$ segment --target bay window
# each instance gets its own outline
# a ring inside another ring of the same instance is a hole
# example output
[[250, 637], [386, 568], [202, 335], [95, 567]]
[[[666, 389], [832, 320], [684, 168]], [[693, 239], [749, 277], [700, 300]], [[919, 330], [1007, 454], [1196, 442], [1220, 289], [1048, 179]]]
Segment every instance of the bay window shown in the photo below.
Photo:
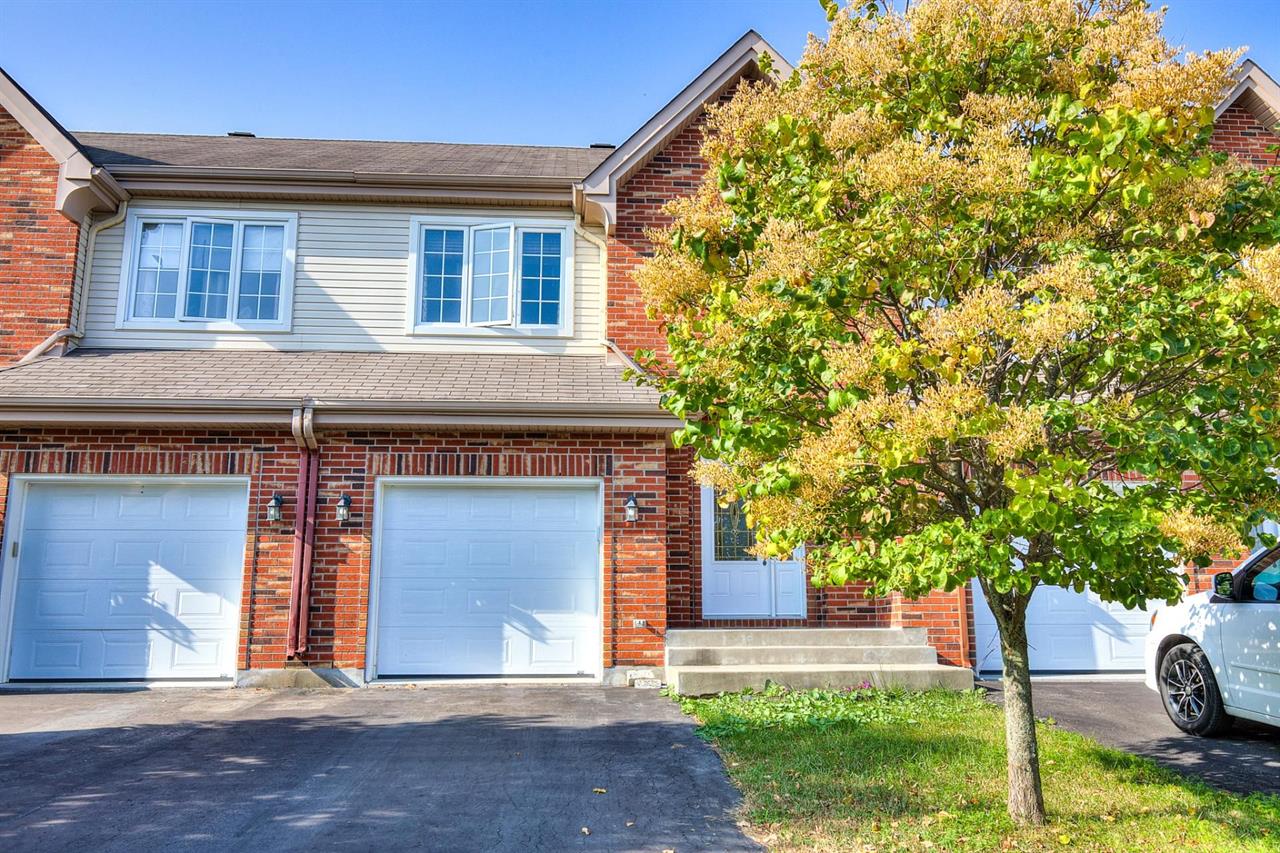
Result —
[[164, 328], [205, 328], [222, 331], [249, 330], [288, 330], [290, 322], [296, 227], [296, 215], [250, 211], [143, 211], [131, 211], [127, 224], [117, 325], [123, 327]]
[[409, 269], [411, 301], [408, 332], [420, 334], [497, 334], [566, 335], [569, 316], [567, 279], [571, 248], [571, 226], [559, 221], [522, 221], [500, 222], [466, 218], [414, 217]]

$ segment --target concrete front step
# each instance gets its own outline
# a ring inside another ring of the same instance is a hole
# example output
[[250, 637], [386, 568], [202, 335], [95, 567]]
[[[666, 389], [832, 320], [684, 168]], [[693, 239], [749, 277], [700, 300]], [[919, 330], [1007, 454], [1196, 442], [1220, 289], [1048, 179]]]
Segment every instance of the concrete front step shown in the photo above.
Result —
[[840, 689], [868, 683], [875, 687], [920, 690], [935, 688], [965, 690], [973, 688], [973, 674], [969, 669], [935, 664], [796, 665], [726, 666], [696, 666], [668, 667], [666, 673], [669, 686], [676, 694], [698, 696], [740, 691], [747, 688], [762, 689], [769, 683], [799, 690], [818, 689]]
[[673, 629], [667, 631], [665, 640], [667, 649], [682, 647], [714, 647], [737, 646], [741, 647], [778, 646], [859, 646], [886, 645], [923, 645], [927, 642], [924, 628], [781, 628], [737, 629], [703, 628], [699, 629]]
[[936, 650], [926, 645], [884, 645], [812, 645], [746, 646], [738, 645], [716, 646], [669, 646], [666, 651], [667, 666], [727, 666], [783, 664], [810, 665], [857, 665], [866, 663], [885, 664], [932, 664], [937, 662]]

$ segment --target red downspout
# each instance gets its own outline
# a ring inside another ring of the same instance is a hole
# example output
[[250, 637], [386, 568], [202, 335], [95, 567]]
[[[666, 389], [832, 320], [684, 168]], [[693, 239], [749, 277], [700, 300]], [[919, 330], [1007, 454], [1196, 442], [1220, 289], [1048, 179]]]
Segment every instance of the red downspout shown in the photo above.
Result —
[[312, 427], [312, 411], [309, 406], [295, 411], [293, 426], [294, 435], [301, 448], [299, 461], [293, 559], [286, 654], [293, 658], [306, 651], [309, 632], [309, 605], [317, 513], [319, 458], [318, 447]]

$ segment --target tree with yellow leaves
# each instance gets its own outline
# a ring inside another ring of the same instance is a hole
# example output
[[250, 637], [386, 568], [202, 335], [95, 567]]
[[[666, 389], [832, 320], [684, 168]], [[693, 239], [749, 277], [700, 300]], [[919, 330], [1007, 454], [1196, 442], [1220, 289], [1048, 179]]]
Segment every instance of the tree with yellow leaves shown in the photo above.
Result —
[[[977, 578], [996, 617], [1004, 663], [1010, 814], [1021, 823], [1044, 821], [1027, 654], [1025, 610], [1038, 584], [1057, 584], [1129, 606], [1182, 595], [1184, 576], [1168, 555], [1199, 564], [1241, 547], [1242, 536], [1280, 508], [1273, 468], [1280, 439], [1280, 198], [1272, 172], [1251, 171], [1208, 148], [1215, 103], [1228, 88], [1239, 51], [1181, 56], [1161, 38], [1162, 15], [1136, 0], [919, 0], [903, 12], [864, 1], [839, 10], [827, 0], [832, 25], [825, 39], [811, 39], [796, 74], [745, 86], [709, 116], [703, 152], [712, 168], [697, 194], [669, 206], [675, 221], [638, 277], [648, 304], [667, 329], [670, 358], [647, 360], [648, 378], [687, 425], [679, 437], [700, 451], [700, 477], [744, 503], [764, 555], [783, 555], [804, 543], [814, 584], [866, 581], [878, 593], [955, 589]], [[1123, 473], [1137, 475], [1123, 490], [1113, 483]]]

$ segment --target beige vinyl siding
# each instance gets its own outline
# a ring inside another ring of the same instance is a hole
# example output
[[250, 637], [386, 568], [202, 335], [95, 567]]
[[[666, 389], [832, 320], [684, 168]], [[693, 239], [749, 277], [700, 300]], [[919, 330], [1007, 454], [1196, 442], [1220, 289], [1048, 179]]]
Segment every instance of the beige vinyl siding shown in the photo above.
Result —
[[[361, 206], [328, 204], [161, 201], [137, 199], [131, 208], [255, 209], [298, 213], [297, 245], [292, 330], [287, 332], [225, 332], [116, 329], [125, 224], [98, 233], [90, 271], [84, 347], [200, 348], [377, 351], [497, 351], [577, 354], [601, 352], [603, 335], [604, 273], [600, 249], [591, 241], [575, 234], [572, 272], [573, 308], [572, 337], [544, 338], [521, 335], [410, 335], [405, 331], [409, 300], [408, 261], [411, 216], [488, 214], [501, 221], [518, 220], [509, 209], [486, 211], [482, 209]], [[530, 218], [547, 219], [554, 215], [543, 209], [530, 209]]]
[[78, 328], [85, 280], [85, 266], [88, 237], [94, 221], [93, 213], [86, 213], [79, 222], [77, 243], [69, 317], [69, 326], [73, 329]]

